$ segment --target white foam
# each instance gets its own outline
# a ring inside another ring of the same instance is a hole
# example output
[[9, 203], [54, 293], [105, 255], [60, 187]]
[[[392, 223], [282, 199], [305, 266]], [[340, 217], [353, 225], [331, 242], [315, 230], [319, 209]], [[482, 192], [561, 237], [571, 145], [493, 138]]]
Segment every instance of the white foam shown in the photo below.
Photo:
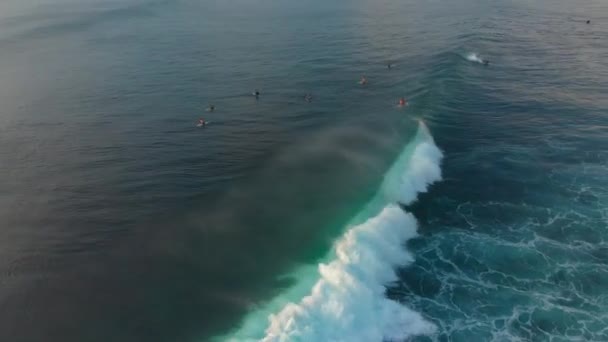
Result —
[[466, 59], [472, 62], [483, 63], [483, 60], [475, 53], [469, 53], [466, 57]]
[[310, 293], [298, 302], [290, 302], [277, 313], [270, 315], [263, 342], [292, 341], [369, 341], [402, 340], [414, 335], [431, 334], [437, 328], [418, 313], [385, 297], [385, 285], [397, 280], [394, 268], [412, 263], [413, 257], [403, 246], [404, 242], [416, 235], [417, 223], [413, 216], [390, 202], [399, 201], [406, 204], [415, 200], [417, 193], [426, 191], [430, 184], [441, 179], [440, 164], [442, 156], [424, 124], [420, 123], [417, 136], [408, 146], [385, 177], [381, 192], [384, 204], [379, 213], [364, 222], [349, 229], [335, 244], [334, 255], [330, 262], [318, 266], [318, 280], [311, 289]]
[[409, 145], [386, 175], [382, 188], [384, 194], [389, 202], [399, 202], [404, 204], [408, 204], [415, 200], [418, 193], [426, 192], [430, 184], [441, 179], [441, 172], [440, 165], [443, 154], [435, 144], [426, 126], [421, 122], [416, 136], [413, 142]]

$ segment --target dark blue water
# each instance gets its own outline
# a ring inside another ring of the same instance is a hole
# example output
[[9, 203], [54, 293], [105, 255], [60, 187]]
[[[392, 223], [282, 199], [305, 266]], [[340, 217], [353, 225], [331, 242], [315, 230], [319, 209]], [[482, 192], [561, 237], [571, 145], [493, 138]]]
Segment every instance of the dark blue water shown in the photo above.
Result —
[[[269, 1], [77, 1], [11, 0], [0, 3], [0, 341], [186, 341], [229, 340], [306, 341], [363, 341], [389, 339], [423, 341], [608, 341], [608, 139], [608, 4], [598, 1], [378, 1], [276, 3]], [[441, 180], [434, 173], [439, 161], [433, 146], [442, 150]], [[201, 116], [212, 123], [205, 129], [194, 127]], [[395, 106], [402, 95], [410, 101], [406, 109]], [[370, 80], [366, 87], [356, 83], [363, 74]], [[258, 100], [249, 95], [256, 87], [262, 94]], [[215, 113], [204, 112], [208, 104], [216, 105]], [[478, 57], [491, 60], [487, 67], [478, 62]], [[308, 92], [314, 96], [310, 104], [302, 98]]]

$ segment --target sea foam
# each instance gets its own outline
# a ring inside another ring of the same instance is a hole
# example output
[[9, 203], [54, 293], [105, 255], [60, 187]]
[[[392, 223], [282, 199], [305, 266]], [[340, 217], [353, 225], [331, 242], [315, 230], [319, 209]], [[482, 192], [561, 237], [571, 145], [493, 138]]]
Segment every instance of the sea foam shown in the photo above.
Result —
[[414, 259], [402, 244], [416, 235], [417, 224], [413, 215], [404, 211], [392, 202], [398, 201], [406, 204], [415, 200], [417, 193], [426, 191], [429, 184], [441, 179], [440, 164], [442, 156], [424, 124], [420, 123], [418, 134], [387, 174], [382, 189], [383, 195], [391, 201], [375, 216], [360, 224], [349, 229], [335, 244], [335, 259], [318, 267], [319, 279], [312, 289], [310, 294], [297, 303], [289, 303], [279, 312], [270, 316], [266, 335], [261, 341], [369, 341], [402, 340], [414, 335], [429, 334], [435, 332], [435, 326], [426, 320], [418, 313], [397, 302], [385, 298], [385, 285], [397, 280], [394, 268], [411, 263]]
[[472, 62], [481, 63], [483, 63], [483, 60], [475, 53], [469, 53], [466, 57], [466, 59]]
[[419, 313], [385, 297], [386, 285], [398, 280], [394, 268], [407, 265], [413, 261], [413, 257], [405, 248], [404, 243], [417, 235], [417, 222], [413, 215], [404, 211], [397, 203], [408, 204], [415, 200], [417, 193], [425, 192], [430, 184], [441, 179], [440, 163], [442, 155], [425, 125], [421, 121], [416, 136], [406, 147], [386, 175], [379, 192], [366, 209], [367, 217], [348, 229], [337, 241], [327, 262], [318, 265], [317, 280], [305, 296], [288, 303], [268, 317], [263, 336], [254, 337], [246, 333], [234, 335], [231, 341], [249, 341], [260, 340], [266, 342], [291, 341], [355, 341], [400, 341], [415, 335], [432, 334], [437, 328]]

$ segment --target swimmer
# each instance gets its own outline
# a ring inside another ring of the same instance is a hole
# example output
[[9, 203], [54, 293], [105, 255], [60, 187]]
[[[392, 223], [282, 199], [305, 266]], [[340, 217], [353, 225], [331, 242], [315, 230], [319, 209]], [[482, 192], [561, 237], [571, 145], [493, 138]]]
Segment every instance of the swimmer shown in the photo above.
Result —
[[588, 20], [587, 19], [586, 24], [590, 24], [590, 20]]
[[207, 112], [214, 112], [215, 108], [215, 106], [213, 105], [209, 105], [207, 109]]
[[403, 107], [407, 105], [407, 100], [403, 97], [402, 96], [399, 100], [398, 105], [399, 103], [399, 107]]
[[360, 79], [359, 84], [364, 85], [366, 85], [368, 82], [365, 76], [362, 76], [361, 81]]
[[257, 98], [255, 99], [258, 99], [260, 95], [260, 93], [258, 89], [255, 89], [253, 93], [251, 94]]
[[307, 93], [304, 97], [305, 101], [310, 102], [312, 101], [312, 95], [308, 93], [308, 95]]
[[392, 68], [392, 64], [390, 63], [389, 64], [388, 62], [387, 67], [389, 70]]

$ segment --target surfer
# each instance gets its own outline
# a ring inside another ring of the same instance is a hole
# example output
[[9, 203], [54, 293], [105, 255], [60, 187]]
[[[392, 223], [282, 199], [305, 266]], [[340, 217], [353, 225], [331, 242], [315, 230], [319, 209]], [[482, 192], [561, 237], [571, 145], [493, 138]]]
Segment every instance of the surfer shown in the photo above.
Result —
[[259, 99], [260, 93], [258, 89], [255, 89], [253, 93], [251, 94], [257, 98], [255, 99]]
[[207, 109], [208, 112], [214, 112], [215, 108], [215, 106], [213, 105], [209, 105]]
[[389, 64], [388, 62], [387, 67], [389, 70], [392, 68], [392, 64], [390, 63]]
[[405, 98], [403, 97], [402, 96], [399, 100], [399, 107], [403, 107], [407, 105], [407, 102]]
[[488, 59], [482, 59], [482, 61], [483, 65], [488, 66], [490, 62]]
[[590, 24], [590, 20], [588, 20], [587, 19], [586, 24]]
[[364, 85], [366, 85], [368, 82], [365, 76], [362, 76], [362, 77], [359, 82], [359, 84]]
[[201, 117], [198, 121], [197, 127], [204, 127], [209, 123], [206, 121], [202, 118]]

